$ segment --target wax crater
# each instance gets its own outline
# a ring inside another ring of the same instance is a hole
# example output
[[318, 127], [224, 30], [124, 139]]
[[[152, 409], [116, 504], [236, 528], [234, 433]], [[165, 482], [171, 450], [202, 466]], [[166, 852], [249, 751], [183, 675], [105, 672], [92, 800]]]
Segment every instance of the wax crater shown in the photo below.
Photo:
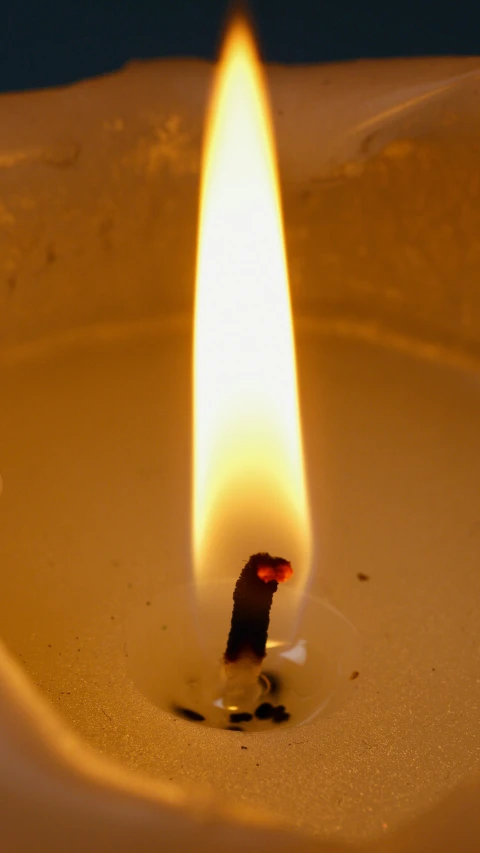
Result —
[[[319, 526], [318, 572], [309, 596], [326, 600], [356, 626], [362, 641], [342, 670], [347, 691], [337, 710], [296, 729], [292, 718], [273, 729], [248, 735], [252, 765], [239, 764], [239, 738], [248, 736], [180, 719], [171, 711], [172, 702], [188, 708], [190, 696], [162, 690], [180, 670], [171, 648], [191, 636], [194, 610], [179, 608], [174, 589], [190, 583], [188, 544], [190, 397], [190, 329], [73, 345], [0, 371], [1, 398], [11, 415], [0, 423], [4, 483], [0, 521], [5, 574], [0, 609], [4, 638], [42, 691], [86, 742], [132, 769], [181, 782], [205, 780], [220, 793], [254, 804], [261, 779], [263, 804], [278, 815], [278, 786], [307, 771], [305, 786], [294, 787], [281, 812], [294, 820], [299, 811], [308, 829], [351, 838], [375, 836], [380, 816], [394, 825], [436, 801], [448, 774], [452, 787], [477, 767], [470, 743], [477, 729], [479, 695], [475, 659], [464, 652], [475, 645], [480, 597], [476, 527], [480, 477], [475, 449], [480, 426], [476, 375], [416, 355], [325, 334], [298, 325], [300, 388], [305, 414], [305, 443], [311, 469], [313, 516]], [[212, 666], [222, 657], [229, 628], [233, 579], [224, 594], [224, 607], [215, 607], [208, 635]], [[348, 792], [347, 803], [331, 797], [320, 815], [316, 802], [326, 788]], [[312, 609], [313, 637], [321, 638], [328, 612]], [[275, 624], [282, 626], [281, 609], [272, 612], [271, 638], [281, 637]], [[43, 485], [40, 499], [26, 487], [33, 479]], [[308, 771], [313, 756], [319, 756], [316, 773]], [[283, 662], [297, 672], [303, 668], [287, 658]], [[189, 654], [185, 674], [191, 677], [193, 659]], [[330, 646], [320, 643], [319, 653], [328, 657]]]
[[[285, 706], [287, 716], [281, 714], [281, 722], [293, 727], [310, 722], [318, 716], [331, 713], [353, 696], [349, 678], [352, 671], [361, 665], [361, 641], [353, 625], [328, 602], [311, 596], [306, 597], [301, 622], [296, 636], [285, 638], [274, 629], [269, 632], [266, 657], [259, 669], [258, 687], [252, 694], [245, 692], [243, 679], [237, 705], [234, 692], [227, 693], [222, 658], [232, 601], [232, 586], [226, 582], [207, 585], [203, 591], [210, 605], [204, 619], [209, 628], [200, 633], [195, 608], [195, 588], [190, 584], [171, 587], [146, 611], [141, 607], [131, 614], [126, 625], [126, 641], [129, 655], [127, 665], [129, 675], [140, 692], [156, 707], [203, 725], [226, 729], [236, 711], [249, 713], [250, 719], [243, 729], [247, 732], [271, 732], [277, 722], [272, 715], [264, 717], [254, 712], [265, 701]], [[290, 605], [287, 601], [275, 603], [275, 617], [271, 621], [281, 629], [284, 613]]]

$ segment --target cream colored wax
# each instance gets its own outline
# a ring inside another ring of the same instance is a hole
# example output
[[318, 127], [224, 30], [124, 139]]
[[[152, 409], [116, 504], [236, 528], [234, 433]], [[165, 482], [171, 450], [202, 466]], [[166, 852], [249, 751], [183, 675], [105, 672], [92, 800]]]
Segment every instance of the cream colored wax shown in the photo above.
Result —
[[[480, 397], [476, 375], [425, 360], [419, 355], [299, 328], [298, 344], [304, 426], [317, 552], [312, 593], [325, 597], [357, 626], [364, 654], [352, 695], [338, 711], [302, 727], [242, 735], [186, 722], [167, 712], [177, 697], [162, 689], [173, 663], [155, 647], [185, 616], [187, 603], [165, 610], [162, 605], [172, 586], [189, 581], [190, 339], [189, 329], [123, 341], [74, 347], [2, 371], [0, 395], [9, 416], [0, 427], [4, 483], [1, 537], [4, 576], [1, 615], [3, 638], [32, 678], [83, 740], [128, 768], [182, 784], [202, 783], [244, 805], [259, 806], [316, 835], [354, 840], [372, 838], [423, 812], [478, 768], [480, 680], [477, 671], [480, 582], [478, 544]], [[152, 644], [136, 649], [138, 626], [152, 619], [160, 626]], [[146, 683], [156, 686], [161, 708], [145, 692]], [[316, 624], [307, 630], [307, 641], [315, 643]], [[232, 590], [240, 567], [231, 566]], [[324, 679], [321, 664], [312, 679]]]
[[166, 679], [170, 660], [138, 655], [138, 625], [153, 619], [166, 591], [189, 572], [191, 320], [199, 132], [208, 69], [197, 63], [150, 65], [76, 88], [0, 100], [2, 248], [0, 395], [0, 471], [1, 634], [7, 649], [0, 657], [0, 806], [6, 851], [85, 850], [223, 849], [324, 850], [331, 841], [365, 841], [369, 850], [467, 849], [478, 835], [476, 796], [464, 787], [478, 772], [478, 508], [480, 408], [478, 377], [478, 197], [476, 61], [468, 59], [272, 71], [297, 337], [301, 398], [316, 547], [314, 595], [325, 598], [356, 626], [363, 652], [358, 674], [339, 706], [304, 726], [246, 735], [186, 723], [153, 701], [145, 682]]

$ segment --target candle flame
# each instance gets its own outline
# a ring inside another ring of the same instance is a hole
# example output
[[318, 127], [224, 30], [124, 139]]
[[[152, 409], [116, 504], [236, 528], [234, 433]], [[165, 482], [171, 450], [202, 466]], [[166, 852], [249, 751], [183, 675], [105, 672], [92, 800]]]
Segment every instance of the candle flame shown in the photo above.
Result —
[[194, 356], [194, 429], [193, 556], [196, 581], [231, 579], [232, 588], [244, 563], [254, 553], [266, 551], [284, 556], [293, 566], [292, 592], [299, 594], [305, 589], [310, 569], [311, 536], [298, 401], [293, 332], [279, 187], [269, 107], [254, 40], [243, 17], [237, 17], [232, 23], [223, 48], [209, 112], [203, 160], [196, 286]]

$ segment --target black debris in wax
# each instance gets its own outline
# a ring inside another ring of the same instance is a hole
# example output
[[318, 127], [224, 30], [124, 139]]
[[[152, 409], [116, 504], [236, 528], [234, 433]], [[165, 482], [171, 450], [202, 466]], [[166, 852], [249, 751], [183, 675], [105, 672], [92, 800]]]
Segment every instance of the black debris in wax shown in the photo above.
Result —
[[285, 709], [285, 705], [279, 705], [273, 709], [272, 720], [276, 724], [288, 721], [290, 719], [290, 715]]
[[[272, 724], [277, 724], [289, 721], [291, 715], [287, 712], [284, 705], [275, 706], [267, 701], [258, 706], [253, 716], [250, 712], [234, 712], [230, 713], [229, 718], [230, 725], [224, 726], [227, 731], [245, 732], [245, 728], [237, 724], [248, 723], [255, 719], [262, 721], [271, 720]], [[205, 722], [206, 717], [192, 709], [173, 704], [172, 709], [175, 714], [180, 717], [191, 722]]]
[[278, 724], [289, 720], [291, 715], [287, 712], [284, 705], [275, 706], [268, 702], [265, 702], [258, 706], [255, 712], [255, 717], [260, 720], [272, 720], [272, 722]]
[[271, 703], [265, 702], [258, 707], [255, 712], [255, 717], [258, 719], [263, 720], [272, 719], [274, 711], [274, 707]]
[[266, 582], [258, 576], [257, 572], [260, 566], [270, 566], [274, 569], [288, 562], [282, 558], [272, 557], [266, 553], [259, 553], [250, 557], [243, 569], [235, 587], [233, 598], [234, 603], [232, 615], [231, 626], [224, 657], [225, 663], [232, 663], [245, 656], [249, 656], [261, 660], [265, 657], [270, 614], [273, 597], [278, 587], [278, 580], [273, 580]]
[[205, 717], [201, 714], [193, 710], [183, 707], [174, 705], [173, 708], [174, 713], [183, 718], [189, 721], [196, 722], [201, 722], [205, 721]]
[[248, 712], [236, 712], [230, 714], [230, 723], [237, 723], [248, 722], [253, 719], [253, 715]]

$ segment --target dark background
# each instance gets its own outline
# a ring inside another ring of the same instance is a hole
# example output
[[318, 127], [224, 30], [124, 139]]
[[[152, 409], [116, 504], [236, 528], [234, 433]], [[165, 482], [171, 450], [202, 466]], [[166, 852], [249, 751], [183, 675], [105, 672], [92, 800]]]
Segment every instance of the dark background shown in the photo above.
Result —
[[[62, 0], [4, 0], [0, 18], [0, 91], [34, 88], [66, 83], [119, 68], [130, 59], [175, 56], [215, 57], [219, 34], [229, 5], [228, 0]], [[271, 62], [302, 63], [369, 57], [454, 54], [480, 54], [480, 0], [348, 0], [251, 0], [250, 5], [259, 33], [263, 57]]]

